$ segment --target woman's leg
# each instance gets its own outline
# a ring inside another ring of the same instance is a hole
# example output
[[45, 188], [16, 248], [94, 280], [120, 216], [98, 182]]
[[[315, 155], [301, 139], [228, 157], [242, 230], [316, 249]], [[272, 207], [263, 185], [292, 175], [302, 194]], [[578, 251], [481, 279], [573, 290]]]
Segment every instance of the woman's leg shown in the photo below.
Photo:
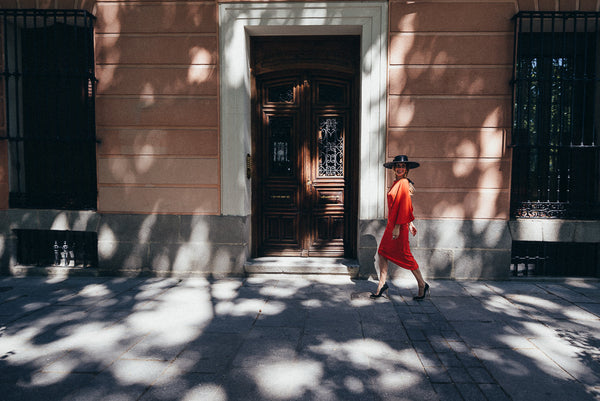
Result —
[[425, 286], [425, 282], [423, 278], [419, 268], [416, 269], [411, 271], [417, 281], [419, 289], [418, 294], [418, 296], [422, 296]]
[[379, 277], [379, 281], [377, 289], [376, 294], [379, 294], [379, 292], [383, 286], [386, 282], [388, 269], [388, 259], [380, 254], [378, 256], [379, 271], [380, 269]]

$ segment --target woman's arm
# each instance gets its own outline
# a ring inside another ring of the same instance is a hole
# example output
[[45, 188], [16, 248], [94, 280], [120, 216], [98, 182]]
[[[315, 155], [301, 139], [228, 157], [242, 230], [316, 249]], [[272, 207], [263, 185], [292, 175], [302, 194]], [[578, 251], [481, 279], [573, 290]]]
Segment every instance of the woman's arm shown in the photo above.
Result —
[[409, 230], [412, 234], [414, 237], [417, 233], [417, 230], [415, 225], [414, 225], [412, 221], [409, 224]]
[[[400, 224], [396, 224], [393, 229], [392, 234], [392, 239], [396, 239], [399, 237], [399, 233], [401, 225]], [[408, 225], [409, 230], [412, 235], [415, 236], [417, 232], [416, 226], [412, 223], [414, 222], [409, 222]]]

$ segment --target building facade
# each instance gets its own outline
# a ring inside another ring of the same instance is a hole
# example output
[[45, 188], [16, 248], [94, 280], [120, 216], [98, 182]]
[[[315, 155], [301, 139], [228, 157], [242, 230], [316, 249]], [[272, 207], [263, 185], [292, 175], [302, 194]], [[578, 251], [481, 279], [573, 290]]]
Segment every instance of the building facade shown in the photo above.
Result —
[[410, 240], [414, 255], [428, 278], [499, 279], [517, 275], [600, 276], [600, 157], [598, 131], [600, 124], [600, 0], [463, 0], [278, 2], [83, 0], [1, 0], [0, 13], [3, 83], [0, 96], [0, 269], [3, 274], [26, 274], [60, 268], [72, 273], [240, 275], [261, 272], [349, 274], [364, 278], [376, 274], [374, 259], [386, 219], [385, 195], [393, 177], [381, 165], [401, 153], [422, 165], [409, 174], [418, 189], [413, 197], [418, 235]]

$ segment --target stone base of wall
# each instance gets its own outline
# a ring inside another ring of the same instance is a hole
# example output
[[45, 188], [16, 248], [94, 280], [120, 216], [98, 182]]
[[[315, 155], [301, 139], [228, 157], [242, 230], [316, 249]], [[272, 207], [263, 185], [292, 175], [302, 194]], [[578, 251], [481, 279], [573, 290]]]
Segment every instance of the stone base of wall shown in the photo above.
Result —
[[[28, 210], [0, 210], [0, 274], [21, 275], [60, 272], [66, 270], [51, 266], [26, 267], [17, 265], [17, 238], [13, 229], [96, 231], [98, 238], [98, 264], [92, 274], [107, 275], [198, 275], [227, 276], [244, 275], [244, 264], [249, 257], [249, 244], [250, 232], [249, 217], [215, 216], [104, 214], [86, 211]], [[69, 269], [72, 274], [85, 274], [87, 269]]]
[[[250, 261], [250, 217], [226, 216], [154, 215], [106, 214], [89, 211], [27, 210], [0, 210], [0, 275], [124, 275], [131, 276], [140, 275], [169, 276], [178, 275], [241, 276], [246, 274], [245, 267]], [[547, 221], [535, 220], [503, 221], [487, 220], [417, 220], [418, 236], [410, 237], [411, 248], [424, 276], [433, 279], [509, 279], [512, 241], [579, 242], [600, 242], [600, 229], [596, 221]], [[18, 266], [16, 229], [90, 231], [98, 234], [98, 266], [92, 269], [49, 266]], [[378, 243], [385, 229], [385, 220], [361, 220], [359, 224], [358, 252], [356, 260], [352, 259], [352, 269], [346, 269], [345, 273], [364, 279], [377, 277], [376, 263]], [[406, 270], [393, 266], [390, 270], [391, 277], [409, 274]], [[294, 272], [302, 269], [296, 266]]]
[[[425, 278], [462, 279], [508, 279], [511, 256], [511, 241], [510, 232], [506, 221], [421, 220], [415, 222], [418, 232], [415, 237], [410, 236], [411, 249]], [[362, 220], [359, 226], [360, 233], [359, 246], [360, 276], [364, 278], [373, 278], [377, 276], [376, 265], [377, 246], [385, 228], [386, 220]], [[409, 272], [393, 265], [389, 273], [392, 277]]]

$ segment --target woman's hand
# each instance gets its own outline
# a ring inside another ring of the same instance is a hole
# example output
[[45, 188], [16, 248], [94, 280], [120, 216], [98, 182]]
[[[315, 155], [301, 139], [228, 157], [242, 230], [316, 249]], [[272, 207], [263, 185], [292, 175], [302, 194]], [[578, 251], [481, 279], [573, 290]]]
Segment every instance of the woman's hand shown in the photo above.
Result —
[[392, 234], [392, 239], [396, 240], [399, 236], [400, 229], [400, 225], [396, 224], [393, 229]]
[[411, 221], [409, 224], [409, 230], [413, 236], [415, 236], [417, 232], [417, 230], [413, 223]]

